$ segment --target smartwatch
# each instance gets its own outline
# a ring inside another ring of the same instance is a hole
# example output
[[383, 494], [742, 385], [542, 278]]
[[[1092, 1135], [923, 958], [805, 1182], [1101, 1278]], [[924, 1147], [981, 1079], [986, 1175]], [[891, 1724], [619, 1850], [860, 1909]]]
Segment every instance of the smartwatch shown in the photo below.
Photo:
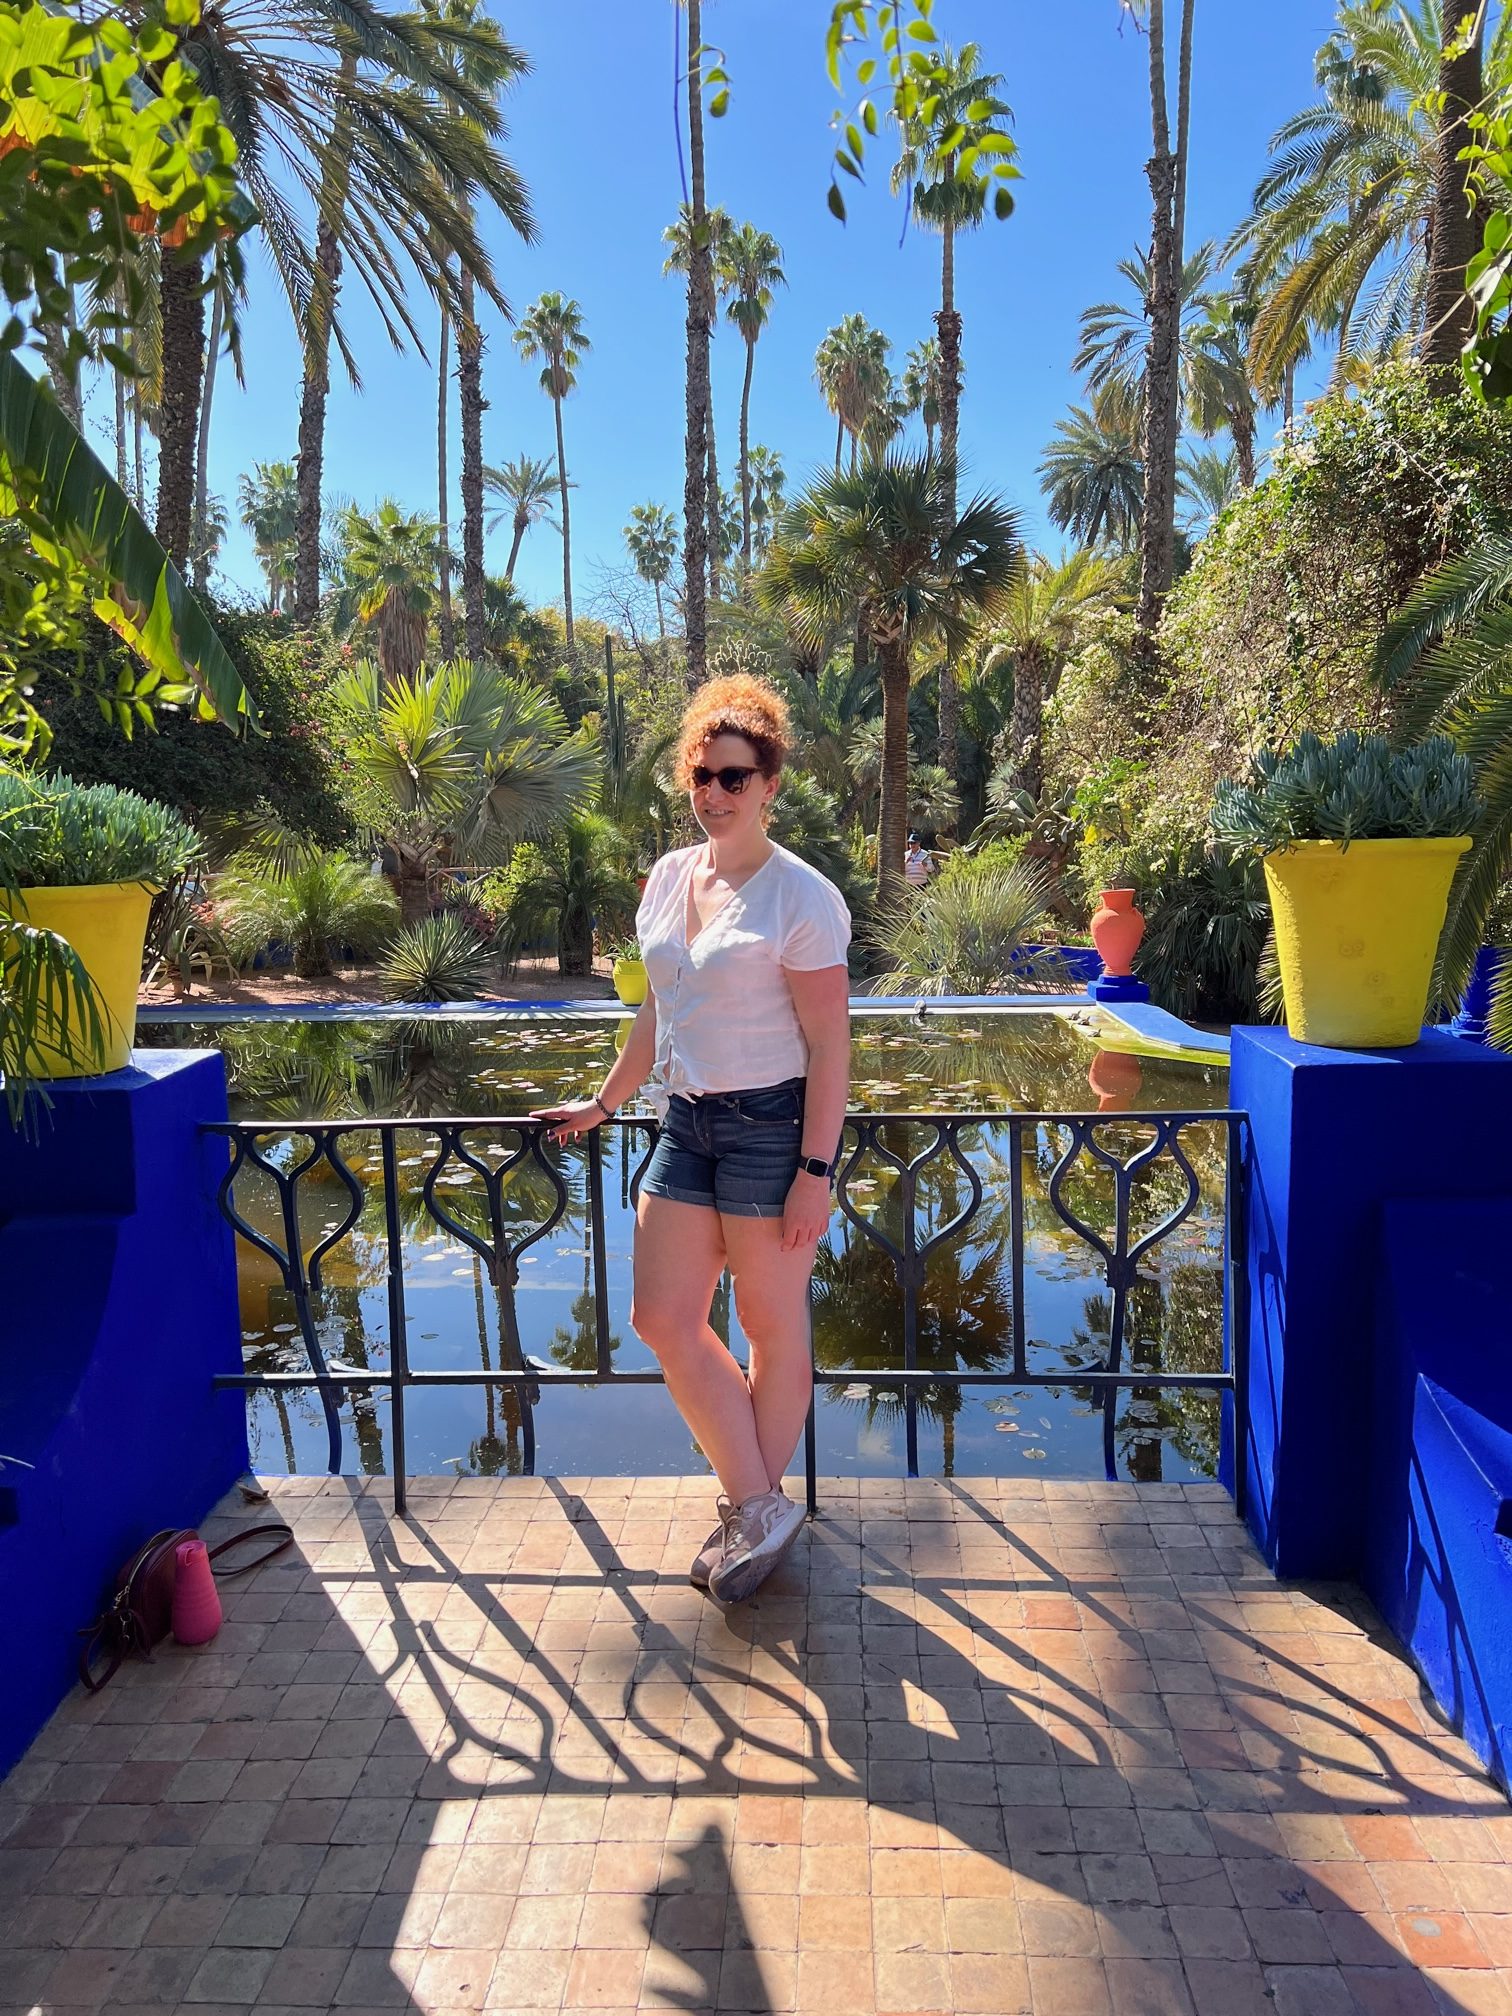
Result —
[[814, 1176], [820, 1176], [832, 1181], [834, 1173], [833, 1165], [822, 1158], [815, 1156], [800, 1156], [799, 1165], [800, 1170]]

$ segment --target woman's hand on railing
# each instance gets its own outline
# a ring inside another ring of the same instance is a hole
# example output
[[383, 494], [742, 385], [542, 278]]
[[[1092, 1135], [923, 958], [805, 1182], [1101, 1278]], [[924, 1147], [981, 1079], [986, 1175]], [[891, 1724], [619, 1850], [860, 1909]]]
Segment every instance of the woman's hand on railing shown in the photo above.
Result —
[[532, 1109], [530, 1119], [551, 1123], [547, 1129], [547, 1138], [558, 1144], [573, 1140], [601, 1125], [608, 1116], [597, 1100], [592, 1098], [542, 1109]]

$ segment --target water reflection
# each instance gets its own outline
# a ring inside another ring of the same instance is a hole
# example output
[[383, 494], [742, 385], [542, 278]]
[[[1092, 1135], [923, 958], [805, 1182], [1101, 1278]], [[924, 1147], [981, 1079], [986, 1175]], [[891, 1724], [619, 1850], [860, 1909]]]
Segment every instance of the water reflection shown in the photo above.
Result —
[[[582, 1086], [613, 1050], [615, 1023], [416, 1023], [250, 1024], [158, 1031], [175, 1041], [217, 1039], [226, 1051], [236, 1115], [286, 1121], [391, 1114], [415, 1119], [394, 1138], [410, 1361], [416, 1369], [591, 1372], [597, 1363], [595, 1285], [584, 1152], [566, 1149], [549, 1174], [528, 1157], [503, 1173], [520, 1136], [469, 1139], [478, 1167], [453, 1156], [433, 1175], [432, 1196], [456, 1230], [435, 1224], [424, 1191], [440, 1143], [426, 1113], [509, 1114]], [[961, 1393], [942, 1378], [917, 1387], [922, 1466], [963, 1474], [1051, 1463], [1058, 1474], [1100, 1475], [1100, 1407], [1075, 1374], [1106, 1359], [1111, 1312], [1099, 1257], [1055, 1212], [1048, 1185], [1069, 1137], [1050, 1121], [1023, 1128], [1024, 1327], [1031, 1368], [1066, 1372], [1055, 1389], [1014, 1389], [1010, 1130], [984, 1123], [961, 1137], [983, 1185], [982, 1205], [964, 1232], [927, 1253], [918, 1306], [916, 1363], [923, 1371], [1003, 1373], [1003, 1385]], [[679, 1472], [689, 1469], [688, 1440], [663, 1394], [643, 1386], [604, 1392], [523, 1382], [513, 1387], [412, 1389], [406, 1406], [409, 1469]], [[857, 1023], [857, 1110], [1089, 1109], [1111, 1090], [1080, 1039], [1051, 1016]], [[1183, 1130], [1200, 1192], [1192, 1217], [1146, 1256], [1128, 1296], [1126, 1363], [1132, 1370], [1217, 1370], [1221, 1352], [1224, 1128], [1218, 1123]], [[902, 1365], [903, 1302], [891, 1256], [862, 1229], [837, 1215], [815, 1266], [815, 1350], [821, 1369], [883, 1371]], [[313, 1313], [321, 1346], [336, 1367], [389, 1369], [382, 1167], [377, 1135], [347, 1134], [342, 1149], [367, 1198], [351, 1234], [329, 1254]], [[1205, 1477], [1216, 1465], [1218, 1408], [1212, 1395], [1132, 1387], [1115, 1421], [1119, 1461], [1128, 1476]], [[902, 1386], [821, 1388], [818, 1424], [820, 1470], [883, 1474], [901, 1469]], [[615, 1365], [636, 1371], [654, 1362], [628, 1328], [631, 1178], [650, 1136], [603, 1131], [610, 1352]], [[272, 1262], [241, 1245], [242, 1327], [249, 1370], [304, 1369], [298, 1322]], [[314, 1394], [262, 1393], [251, 1403], [258, 1461], [267, 1469], [323, 1469], [325, 1440]], [[1227, 1090], [1221, 1073], [1120, 1058], [1111, 1091], [1118, 1098], [1136, 1069], [1141, 1110], [1217, 1107]], [[349, 1389], [343, 1407], [349, 1465], [385, 1469], [390, 1447], [388, 1389]], [[924, 1244], [970, 1201], [966, 1175], [943, 1153], [916, 1173], [916, 1236]], [[903, 1197], [897, 1170], [879, 1155], [853, 1172], [852, 1202], [879, 1234], [901, 1245]], [[1062, 1203], [1094, 1230], [1112, 1231], [1114, 1202], [1111, 1174], [1084, 1155], [1062, 1180]], [[301, 1180], [299, 1230], [307, 1250], [342, 1221], [348, 1195], [324, 1167]], [[1136, 1234], [1168, 1218], [1185, 1186], [1179, 1169], [1159, 1160], [1132, 1182], [1130, 1216]], [[501, 1283], [469, 1242], [521, 1244], [551, 1217], [560, 1181], [567, 1195], [562, 1217]], [[238, 1179], [238, 1204], [253, 1226], [281, 1241], [277, 1191], [265, 1176]], [[885, 1129], [886, 1145], [916, 1154], [932, 1129]], [[737, 1318], [722, 1294], [714, 1327], [745, 1355]], [[1150, 1132], [1134, 1121], [1104, 1135], [1130, 1156]], [[284, 1165], [309, 1145], [291, 1130], [278, 1153]]]

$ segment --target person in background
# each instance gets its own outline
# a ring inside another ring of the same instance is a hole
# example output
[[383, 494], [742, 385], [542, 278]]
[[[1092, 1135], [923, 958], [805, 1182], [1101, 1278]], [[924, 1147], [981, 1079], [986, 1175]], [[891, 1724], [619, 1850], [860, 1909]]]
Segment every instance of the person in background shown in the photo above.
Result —
[[[660, 858], [648, 877], [635, 924], [650, 987], [618, 1059], [591, 1098], [540, 1111], [558, 1141], [597, 1127], [651, 1077], [662, 1126], [641, 1186], [635, 1234], [632, 1324], [662, 1364], [669, 1391], [721, 1484], [717, 1525], [690, 1568], [690, 1578], [724, 1608], [750, 1596], [783, 1557], [803, 1525], [804, 1511], [782, 1488], [813, 1395], [808, 1292], [817, 1243], [826, 1228], [849, 1087], [848, 946], [852, 925], [844, 899], [828, 878], [770, 839], [765, 827], [790, 743], [786, 702], [768, 681], [740, 673], [702, 685], [683, 716], [676, 766], [704, 840]], [[751, 1348], [745, 1373], [709, 1324], [712, 1297], [726, 1267], [733, 1278], [736, 1311]]]
[[905, 878], [910, 887], [923, 888], [934, 873], [935, 866], [933, 858], [929, 851], [923, 847], [917, 835], [910, 833], [908, 839], [904, 862]]

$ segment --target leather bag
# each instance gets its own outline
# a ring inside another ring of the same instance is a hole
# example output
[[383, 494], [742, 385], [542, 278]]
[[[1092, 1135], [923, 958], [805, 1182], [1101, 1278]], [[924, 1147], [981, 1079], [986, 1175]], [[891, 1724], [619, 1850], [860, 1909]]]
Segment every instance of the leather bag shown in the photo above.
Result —
[[[79, 1677], [89, 1692], [99, 1692], [129, 1656], [151, 1661], [153, 1647], [170, 1633], [178, 1546], [200, 1538], [194, 1529], [164, 1529], [145, 1543], [122, 1567], [115, 1580], [113, 1597], [102, 1615], [79, 1635], [86, 1639], [79, 1655]], [[229, 1579], [246, 1573], [287, 1550], [293, 1544], [293, 1532], [286, 1524], [272, 1522], [244, 1529], [208, 1551], [216, 1579]], [[273, 1542], [251, 1559], [220, 1567], [214, 1565], [219, 1558], [257, 1538]]]

